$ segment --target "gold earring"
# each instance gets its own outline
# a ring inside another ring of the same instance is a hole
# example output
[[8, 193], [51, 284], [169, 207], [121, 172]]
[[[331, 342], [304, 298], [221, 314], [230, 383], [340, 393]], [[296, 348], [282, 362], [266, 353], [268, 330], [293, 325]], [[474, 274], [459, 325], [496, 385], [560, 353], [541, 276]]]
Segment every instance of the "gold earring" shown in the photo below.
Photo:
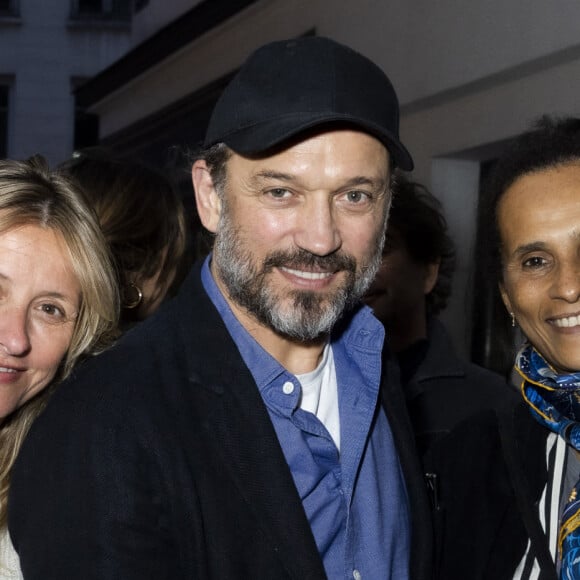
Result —
[[123, 303], [123, 307], [127, 309], [133, 309], [137, 307], [141, 304], [143, 298], [143, 294], [140, 288], [132, 282], [131, 282], [125, 290]]

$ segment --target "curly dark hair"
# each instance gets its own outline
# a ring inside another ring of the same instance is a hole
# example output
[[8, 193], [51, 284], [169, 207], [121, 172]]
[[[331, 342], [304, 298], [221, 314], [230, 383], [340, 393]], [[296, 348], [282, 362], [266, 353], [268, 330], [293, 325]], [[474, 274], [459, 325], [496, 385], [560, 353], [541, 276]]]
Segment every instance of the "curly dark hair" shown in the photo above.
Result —
[[489, 241], [489, 251], [487, 257], [489, 270], [495, 273], [498, 280], [501, 279], [501, 242], [497, 225], [497, 210], [501, 197], [517, 179], [524, 175], [554, 167], [563, 164], [580, 160], [580, 119], [572, 117], [553, 117], [546, 115], [540, 118], [533, 124], [531, 129], [523, 133], [512, 142], [492, 169], [483, 187], [482, 204], [481, 212], [485, 217], [484, 222], [487, 228], [486, 237]]
[[407, 179], [402, 174], [397, 173], [392, 186], [393, 199], [388, 224], [398, 230], [409, 254], [414, 261], [425, 265], [440, 262], [438, 276], [435, 286], [426, 297], [428, 314], [435, 315], [442, 311], [447, 305], [451, 292], [452, 279], [455, 267], [455, 245], [449, 234], [441, 203], [425, 186]]

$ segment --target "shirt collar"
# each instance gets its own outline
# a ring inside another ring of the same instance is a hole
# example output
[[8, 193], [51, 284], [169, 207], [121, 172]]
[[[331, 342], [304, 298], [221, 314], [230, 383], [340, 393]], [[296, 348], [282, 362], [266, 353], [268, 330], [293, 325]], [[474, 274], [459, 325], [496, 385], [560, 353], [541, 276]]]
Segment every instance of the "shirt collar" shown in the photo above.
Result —
[[234, 314], [214, 279], [210, 268], [211, 254], [205, 259], [201, 273], [202, 283], [208, 295], [221, 316], [228, 331], [232, 337], [246, 365], [250, 371], [259, 389], [263, 389], [281, 374], [286, 371], [248, 332], [239, 321]]

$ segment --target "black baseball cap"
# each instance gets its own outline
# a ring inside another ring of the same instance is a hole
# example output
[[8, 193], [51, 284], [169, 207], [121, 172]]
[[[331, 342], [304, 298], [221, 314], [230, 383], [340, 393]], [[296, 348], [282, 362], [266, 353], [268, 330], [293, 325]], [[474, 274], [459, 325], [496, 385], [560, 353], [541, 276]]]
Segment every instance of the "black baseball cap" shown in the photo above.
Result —
[[399, 104], [394, 88], [385, 73], [369, 59], [346, 46], [324, 37], [303, 37], [296, 39], [273, 42], [263, 46], [252, 53], [218, 99], [208, 125], [204, 148], [223, 142], [234, 151], [242, 155], [255, 156], [263, 154], [306, 131], [328, 124], [343, 123], [354, 126], [374, 136], [386, 146], [395, 165], [404, 170], [413, 170], [412, 158], [399, 139]]

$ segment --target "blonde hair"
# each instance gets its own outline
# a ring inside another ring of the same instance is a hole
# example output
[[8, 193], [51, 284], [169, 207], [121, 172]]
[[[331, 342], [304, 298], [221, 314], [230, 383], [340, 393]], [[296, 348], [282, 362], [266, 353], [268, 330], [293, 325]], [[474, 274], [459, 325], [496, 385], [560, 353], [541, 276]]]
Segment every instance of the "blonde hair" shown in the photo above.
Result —
[[73, 269], [81, 288], [81, 301], [70, 344], [52, 383], [44, 391], [7, 417], [0, 426], [0, 527], [6, 523], [6, 506], [11, 469], [23, 441], [32, 423], [44, 407], [56, 383], [69, 375], [76, 362], [81, 358], [99, 352], [112, 343], [117, 335], [119, 306], [118, 288], [107, 246], [95, 215], [86, 205], [76, 185], [57, 171], [50, 171], [43, 157], [37, 156], [26, 161], [0, 160], [0, 233], [25, 225], [35, 225], [53, 230], [61, 235], [69, 252]]

